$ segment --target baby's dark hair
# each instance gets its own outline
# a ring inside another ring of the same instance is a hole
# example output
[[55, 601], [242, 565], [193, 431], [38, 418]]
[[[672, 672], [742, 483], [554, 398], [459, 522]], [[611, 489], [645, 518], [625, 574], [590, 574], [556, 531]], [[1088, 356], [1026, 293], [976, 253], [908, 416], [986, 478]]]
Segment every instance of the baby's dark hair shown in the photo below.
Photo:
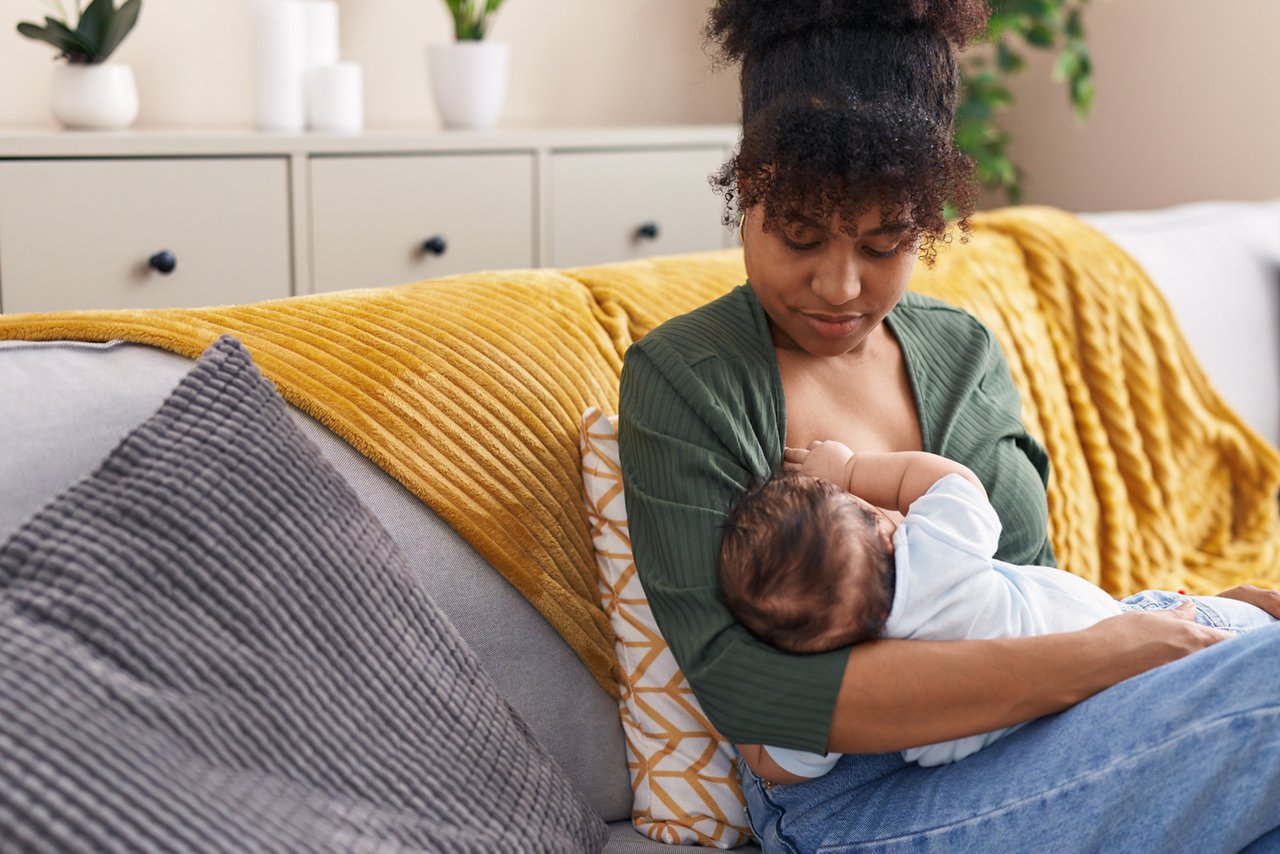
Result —
[[826, 224], [837, 212], [851, 235], [858, 217], [878, 204], [884, 221], [906, 221], [920, 240], [920, 255], [929, 263], [935, 255], [935, 241], [946, 239], [945, 203], [954, 206], [963, 233], [978, 200], [972, 161], [953, 144], [953, 124], [960, 85], [955, 50], [983, 33], [990, 12], [984, 0], [719, 0], [712, 9], [704, 35], [724, 62], [741, 62], [742, 142], [736, 154], [711, 181], [725, 197], [725, 224], [732, 224], [748, 209], [762, 203], [766, 232], [800, 216]]
[[753, 634], [777, 648], [796, 653], [821, 652], [876, 638], [882, 633], [893, 600], [894, 568], [892, 555], [879, 540], [874, 516], [831, 482], [793, 472], [785, 472], [750, 485], [729, 510], [724, 525], [717, 565], [717, 579], [721, 595], [733, 616]]

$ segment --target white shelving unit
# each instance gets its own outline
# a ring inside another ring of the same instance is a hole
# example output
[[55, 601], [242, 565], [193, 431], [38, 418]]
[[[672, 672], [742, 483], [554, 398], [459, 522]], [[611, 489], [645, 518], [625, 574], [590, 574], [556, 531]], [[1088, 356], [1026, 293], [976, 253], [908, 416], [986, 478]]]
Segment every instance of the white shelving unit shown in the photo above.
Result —
[[264, 134], [247, 131], [134, 131], [108, 134], [0, 130], [0, 309], [7, 313], [64, 309], [170, 307], [237, 303], [350, 288], [383, 286], [483, 269], [575, 266], [732, 246], [737, 238], [721, 224], [722, 203], [706, 179], [726, 161], [738, 140], [738, 127], [729, 125], [471, 132], [380, 131], [354, 136]]

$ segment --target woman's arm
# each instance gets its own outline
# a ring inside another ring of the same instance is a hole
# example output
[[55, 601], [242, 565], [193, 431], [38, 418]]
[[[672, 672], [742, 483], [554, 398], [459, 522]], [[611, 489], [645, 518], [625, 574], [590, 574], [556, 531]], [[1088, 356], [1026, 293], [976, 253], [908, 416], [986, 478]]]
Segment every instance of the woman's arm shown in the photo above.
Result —
[[967, 736], [1012, 725], [1063, 710], [1119, 682], [1227, 638], [1228, 633], [1195, 624], [1193, 607], [1179, 612], [1141, 612], [1112, 617], [1082, 631], [1030, 637], [956, 642], [886, 641], [863, 645], [850, 655], [828, 741], [829, 749], [841, 752], [882, 752]]
[[[828, 739], [828, 750], [843, 753], [889, 752], [972, 735], [1009, 726], [1063, 710], [1119, 682], [1222, 640], [1230, 633], [1194, 624], [1194, 607], [1189, 602], [1176, 611], [1131, 613], [1109, 618], [1085, 630], [1026, 638], [953, 641], [883, 640], [856, 646], [849, 656]], [[757, 767], [745, 751], [744, 758], [757, 775], [776, 782], [794, 782], [770, 776], [768, 767]]]

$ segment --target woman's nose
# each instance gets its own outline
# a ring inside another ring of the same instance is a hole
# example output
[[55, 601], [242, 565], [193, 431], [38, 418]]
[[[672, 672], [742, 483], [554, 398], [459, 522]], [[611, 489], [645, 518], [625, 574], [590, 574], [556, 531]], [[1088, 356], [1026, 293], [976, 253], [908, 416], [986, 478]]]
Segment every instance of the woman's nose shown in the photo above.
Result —
[[812, 289], [815, 294], [831, 305], [838, 306], [857, 298], [861, 292], [861, 279], [857, 264], [850, 258], [840, 258], [822, 266], [812, 279]]

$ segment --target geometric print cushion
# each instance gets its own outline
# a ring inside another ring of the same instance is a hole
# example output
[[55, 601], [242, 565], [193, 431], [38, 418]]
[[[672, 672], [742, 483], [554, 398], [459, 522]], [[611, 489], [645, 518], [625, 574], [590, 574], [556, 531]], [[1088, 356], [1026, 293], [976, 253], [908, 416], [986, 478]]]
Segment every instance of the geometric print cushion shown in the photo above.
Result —
[[732, 746], [713, 729], [659, 631], [638, 578], [633, 561], [624, 501], [615, 419], [593, 407], [584, 412], [580, 437], [585, 497], [592, 529], [601, 598], [617, 639], [616, 650], [622, 675], [620, 710], [633, 793], [632, 821], [636, 829], [653, 840], [674, 844], [732, 848], [752, 839]]

